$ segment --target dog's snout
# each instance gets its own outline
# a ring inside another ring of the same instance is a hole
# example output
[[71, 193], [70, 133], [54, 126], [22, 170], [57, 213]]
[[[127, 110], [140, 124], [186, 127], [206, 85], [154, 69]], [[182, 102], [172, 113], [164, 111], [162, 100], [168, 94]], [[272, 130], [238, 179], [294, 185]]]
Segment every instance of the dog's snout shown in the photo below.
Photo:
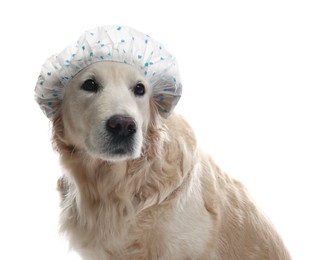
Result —
[[120, 115], [114, 115], [107, 120], [107, 124], [106, 125], [107, 131], [118, 136], [125, 137], [129, 136], [135, 133], [137, 128], [136, 124], [133, 118], [128, 116]]

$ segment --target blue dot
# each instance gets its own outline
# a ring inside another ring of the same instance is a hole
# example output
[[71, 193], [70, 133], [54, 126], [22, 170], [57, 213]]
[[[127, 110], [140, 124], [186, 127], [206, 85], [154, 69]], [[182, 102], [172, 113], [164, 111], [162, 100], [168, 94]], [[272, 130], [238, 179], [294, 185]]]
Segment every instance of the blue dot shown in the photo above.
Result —
[[104, 47], [104, 44], [99, 45], [102, 47]]
[[162, 111], [165, 113], [168, 113], [168, 110], [166, 108]]
[[85, 45], [83, 45], [82, 48], [82, 50], [85, 50]]
[[89, 34], [92, 36], [95, 34], [92, 32]]
[[104, 60], [104, 56], [100, 56], [100, 59], [103, 60]]
[[158, 100], [161, 102], [162, 102], [166, 99], [163, 97], [162, 97]]
[[147, 71], [145, 71], [144, 73], [145, 77], [147, 75]]
[[107, 55], [110, 56], [111, 56], [111, 55], [110, 51]]
[[148, 42], [147, 38], [145, 41], [145, 44], [149, 43]]
[[138, 59], [142, 59], [142, 55], [138, 55]]
[[123, 39], [122, 38], [121, 43], [124, 43], [126, 41]]
[[143, 65], [146, 67], [150, 66], [149, 65], [149, 63], [147, 62]]
[[117, 30], [119, 31], [123, 28], [120, 26], [116, 28], [118, 29]]
[[164, 60], [163, 56], [162, 58], [161, 56], [160, 60]]
[[47, 75], [50, 76], [51, 76], [51, 72], [47, 72]]
[[48, 102], [48, 106], [52, 106], [52, 102]]
[[93, 57], [93, 52], [91, 50], [90, 54], [90, 57]]

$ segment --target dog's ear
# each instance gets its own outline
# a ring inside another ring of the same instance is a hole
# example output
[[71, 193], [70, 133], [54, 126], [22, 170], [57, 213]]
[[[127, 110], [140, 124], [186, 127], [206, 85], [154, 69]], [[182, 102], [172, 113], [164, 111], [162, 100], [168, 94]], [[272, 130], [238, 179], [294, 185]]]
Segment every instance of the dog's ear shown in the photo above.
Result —
[[179, 79], [176, 78], [171, 76], [166, 75], [156, 79], [152, 82], [151, 82], [153, 90], [153, 98], [159, 113], [162, 117], [167, 118], [173, 110], [177, 104], [181, 96], [182, 92], [182, 84], [181, 84]]

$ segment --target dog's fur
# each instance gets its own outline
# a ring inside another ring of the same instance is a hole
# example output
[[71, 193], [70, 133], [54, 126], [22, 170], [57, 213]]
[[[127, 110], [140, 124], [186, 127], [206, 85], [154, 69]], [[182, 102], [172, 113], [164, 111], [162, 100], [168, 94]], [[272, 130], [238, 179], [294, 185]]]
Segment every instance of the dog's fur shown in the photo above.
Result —
[[[88, 67], [79, 73], [68, 85], [60, 113], [55, 118], [53, 124], [53, 144], [60, 153], [62, 164], [66, 172], [58, 182], [58, 188], [61, 194], [61, 230], [69, 236], [71, 247], [79, 252], [83, 259], [94, 260], [117, 259], [241, 259], [247, 260], [254, 259], [291, 259], [274, 227], [253, 203], [242, 184], [223, 173], [214, 163], [210, 157], [199, 149], [192, 130], [182, 117], [172, 114], [166, 119], [160, 116], [151, 88], [139, 71], [129, 65], [113, 62], [99, 62]], [[113, 141], [105, 132], [106, 119], [118, 114], [130, 116], [135, 120], [137, 127], [134, 140], [130, 143], [131, 149], [120, 154], [111, 149]], [[97, 93], [86, 92], [80, 87], [87, 78], [94, 78], [101, 86]], [[142, 82], [146, 88], [145, 96], [134, 96], [133, 87], [138, 82]]]

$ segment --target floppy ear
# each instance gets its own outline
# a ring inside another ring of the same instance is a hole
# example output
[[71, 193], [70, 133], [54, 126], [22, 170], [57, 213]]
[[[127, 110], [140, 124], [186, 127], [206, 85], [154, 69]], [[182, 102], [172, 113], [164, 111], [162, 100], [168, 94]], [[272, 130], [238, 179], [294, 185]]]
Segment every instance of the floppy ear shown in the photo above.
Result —
[[153, 98], [156, 105], [159, 113], [162, 117], [167, 118], [173, 110], [177, 104], [181, 96], [182, 92], [182, 85], [179, 80], [174, 77], [168, 76], [169, 75], [161, 77], [160, 77], [156, 79], [156, 80], [152, 82], [153, 94]]

